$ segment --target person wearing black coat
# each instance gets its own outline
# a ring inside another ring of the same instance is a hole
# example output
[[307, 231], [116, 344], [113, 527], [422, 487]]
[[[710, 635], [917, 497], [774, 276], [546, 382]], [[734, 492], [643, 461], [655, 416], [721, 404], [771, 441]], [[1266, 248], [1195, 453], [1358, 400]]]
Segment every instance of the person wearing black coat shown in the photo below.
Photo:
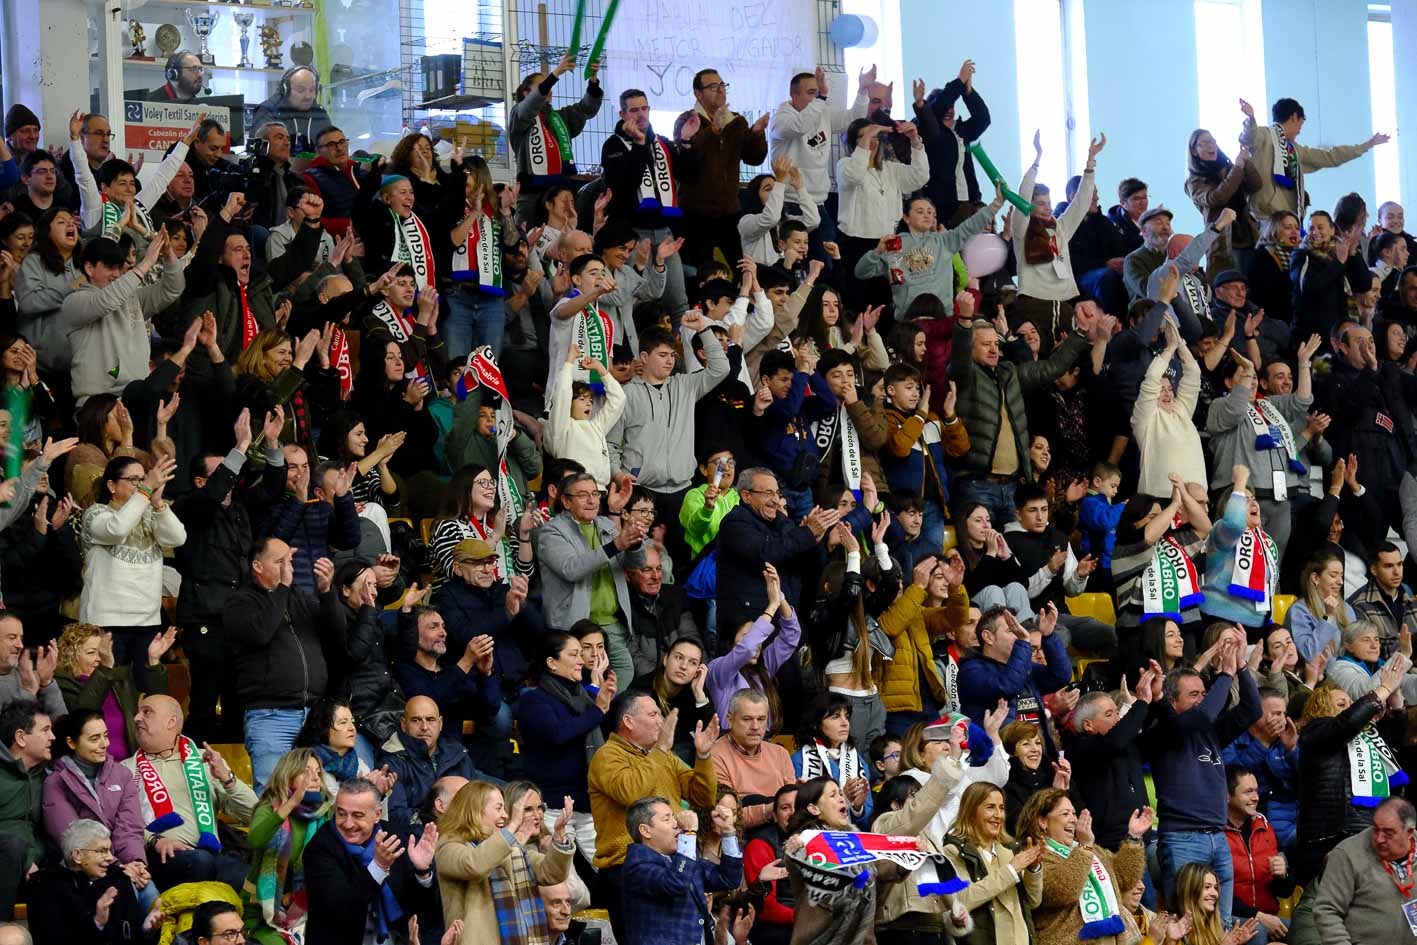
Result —
[[[1364, 488], [1373, 492], [1377, 507], [1387, 512], [1389, 525], [1402, 529], [1402, 518], [1398, 487], [1407, 468], [1417, 459], [1417, 432], [1409, 404], [1417, 401], [1417, 379], [1392, 362], [1377, 362], [1370, 330], [1347, 322], [1334, 342], [1336, 348], [1331, 370], [1318, 389], [1314, 409], [1328, 414], [1332, 421], [1325, 434], [1337, 457], [1356, 455]], [[1363, 539], [1370, 548], [1377, 545], [1370, 534]], [[1376, 539], [1385, 538], [1385, 527]]]
[[404, 694], [389, 668], [398, 637], [381, 618], [375, 574], [370, 563], [354, 560], [341, 566], [336, 576], [336, 587], [341, 598], [347, 629], [348, 650], [338, 656], [345, 679], [337, 686], [329, 687], [344, 694], [359, 729], [373, 745], [381, 744], [396, 731], [405, 700]]
[[[770, 563], [778, 570], [783, 598], [796, 610], [800, 596], [804, 571], [816, 571], [819, 561], [818, 543], [827, 532], [822, 518], [814, 512], [801, 526], [791, 521], [783, 509], [779, 481], [769, 469], [759, 468], [740, 472], [737, 482], [742, 501], [721, 522], [717, 543], [718, 633], [728, 639], [742, 624], [750, 622], [765, 612], [768, 598], [762, 569]], [[856, 532], [871, 528], [871, 513], [864, 501], [842, 519]]]
[[1383, 741], [1389, 746], [1402, 744], [1405, 734], [1405, 714], [1400, 711], [1383, 720], [1387, 691], [1380, 689], [1367, 694], [1336, 714], [1316, 714], [1315, 699], [1347, 699], [1342, 690], [1321, 688], [1309, 697], [1299, 735], [1299, 801], [1298, 836], [1304, 839], [1294, 852], [1292, 874], [1296, 882], [1306, 887], [1322, 872], [1325, 856], [1341, 841], [1372, 826], [1373, 808], [1354, 804], [1350, 775], [1349, 745], [1358, 734], [1370, 725], [1377, 724]]
[[523, 596], [514, 613], [508, 610], [508, 593], [513, 585], [496, 579], [494, 572], [464, 567], [457, 562], [455, 551], [452, 573], [447, 581], [434, 592], [432, 603], [444, 619], [447, 631], [447, 655], [441, 662], [450, 666], [462, 658], [470, 641], [478, 635], [490, 635], [494, 641], [494, 676], [502, 681], [504, 698], [513, 699], [521, 689], [529, 673], [530, 660], [536, 657], [546, 630], [544, 616], [539, 606]]
[[[58, 867], [39, 871], [30, 881], [28, 896], [31, 906], [28, 920], [34, 941], [42, 943], [63, 943], [67, 945], [133, 945], [147, 941], [144, 922], [145, 914], [139, 903], [131, 881], [120, 865], [110, 857], [106, 868], [97, 861], [91, 868], [98, 876], [89, 875], [90, 867], [78, 868]], [[100, 927], [96, 913], [98, 901], [111, 889], [116, 891], [116, 897], [107, 909], [107, 921]], [[76, 860], [100, 860], [96, 854], [76, 851]]]
[[[1326, 340], [1336, 323], [1345, 317], [1347, 309], [1347, 295], [1361, 296], [1372, 288], [1373, 274], [1364, 263], [1360, 252], [1355, 250], [1340, 259], [1334, 245], [1325, 245], [1322, 249], [1310, 246], [1301, 247], [1293, 253], [1289, 275], [1292, 283], [1294, 336], [1301, 341], [1316, 333]], [[1325, 218], [1316, 214], [1311, 220], [1311, 225], [1320, 225]]]
[[[175, 615], [189, 662], [192, 682], [187, 731], [197, 740], [228, 742], [240, 739], [242, 710], [229, 664], [234, 655], [225, 627], [226, 605], [248, 572], [253, 536], [252, 513], [245, 495], [237, 495], [238, 480], [251, 442], [251, 427], [238, 421], [236, 447], [224, 457], [214, 454], [198, 455], [190, 465], [191, 491], [174, 501], [172, 509], [187, 530], [188, 541], [175, 551], [174, 564], [182, 578]], [[265, 469], [248, 498], [258, 504], [271, 504], [282, 496], [286, 480], [285, 460], [275, 432], [266, 431], [276, 445], [265, 447]], [[216, 712], [218, 695], [224, 710], [219, 732]]]
[[[72, 521], [66, 520], [55, 525], [59, 512], [57, 496], [37, 492], [31, 501], [30, 516], [19, 516], [16, 527], [0, 530], [0, 574], [3, 578], [3, 599], [5, 610], [21, 619], [25, 630], [25, 645], [43, 645], [57, 637], [70, 621], [59, 612], [64, 599], [78, 594], [82, 587], [82, 558]], [[34, 514], [41, 502], [46, 502], [46, 518], [42, 527]]]
[[1131, 813], [1149, 804], [1138, 739], [1148, 719], [1153, 691], [1139, 685], [1136, 691], [1137, 698], [1125, 712], [1120, 714], [1116, 703], [1108, 693], [1089, 693], [1083, 696], [1074, 710], [1073, 727], [1064, 727], [1060, 734], [1063, 751], [1072, 767], [1071, 794], [1078, 808], [1092, 811], [1096, 844], [1107, 849], [1117, 849], [1128, 835], [1128, 823]]
[[[432, 862], [438, 831], [431, 824], [415, 842], [406, 829], [398, 831], [379, 820], [380, 792], [366, 780], [355, 779], [342, 785], [335, 799], [333, 817], [318, 830], [304, 848], [303, 863], [309, 909], [305, 945], [346, 945], [366, 941], [369, 930], [387, 929], [391, 942], [407, 942], [407, 917], [441, 906]], [[395, 905], [398, 916], [389, 915]]]
[[[991, 124], [989, 108], [973, 86], [974, 63], [966, 60], [957, 77], [949, 81], [943, 89], [934, 90], [927, 99], [915, 105], [916, 123], [920, 129], [931, 171], [924, 191], [935, 204], [938, 219], [951, 228], [980, 207], [981, 193], [972, 156], [966, 153], [961, 157], [969, 144], [979, 139]], [[967, 119], [957, 118], [956, 105], [962, 99], [969, 114]], [[964, 177], [964, 193], [959, 190], [959, 177]]]
[[235, 653], [234, 663], [237, 693], [247, 709], [244, 718], [245, 742], [251, 756], [253, 776], [258, 790], [264, 785], [280, 756], [293, 746], [307, 710], [327, 695], [328, 671], [324, 654], [327, 648], [338, 652], [346, 646], [345, 618], [334, 590], [334, 565], [324, 557], [315, 563], [317, 597], [307, 596], [294, 586], [293, 548], [278, 538], [262, 539], [252, 557], [249, 583], [229, 598], [224, 625]]

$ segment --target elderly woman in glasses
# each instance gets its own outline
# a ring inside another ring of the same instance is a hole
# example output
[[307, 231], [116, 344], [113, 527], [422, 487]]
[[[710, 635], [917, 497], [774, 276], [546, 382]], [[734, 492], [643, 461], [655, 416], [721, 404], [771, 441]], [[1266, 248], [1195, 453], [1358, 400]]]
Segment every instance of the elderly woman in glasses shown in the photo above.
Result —
[[31, 881], [29, 899], [44, 907], [33, 910], [29, 920], [31, 931], [36, 942], [81, 942], [99, 945], [119, 945], [143, 940], [143, 933], [153, 931], [152, 916], [160, 916], [160, 912], [151, 913], [146, 920], [130, 880], [115, 857], [110, 830], [99, 821], [79, 818], [70, 824], [60, 837], [64, 865], [36, 873]]

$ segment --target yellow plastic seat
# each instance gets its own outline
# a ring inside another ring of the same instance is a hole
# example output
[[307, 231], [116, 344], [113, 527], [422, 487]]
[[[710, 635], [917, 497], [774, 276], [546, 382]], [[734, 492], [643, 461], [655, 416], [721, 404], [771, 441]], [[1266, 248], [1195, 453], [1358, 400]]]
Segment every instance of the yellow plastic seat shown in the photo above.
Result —
[[948, 552], [958, 545], [957, 530], [955, 526], [951, 525], [946, 525], [943, 529], [943, 533], [942, 552]]
[[247, 785], [253, 784], [253, 777], [251, 759], [244, 745], [239, 743], [223, 743], [210, 746], [221, 755], [235, 776]]
[[1084, 673], [1089, 666], [1095, 663], [1107, 663], [1106, 659], [1095, 657], [1079, 657], [1072, 660], [1074, 670], [1072, 681], [1077, 682], [1081, 681]]
[[609, 922], [609, 916], [608, 910], [591, 908], [579, 911], [572, 916], [572, 919], [577, 922], [586, 923], [593, 921], [600, 921]]
[[433, 532], [439, 521], [438, 519], [430, 518], [421, 519], [420, 525], [421, 537], [425, 545], [430, 545]]
[[1072, 615], [1080, 617], [1089, 617], [1110, 625], [1115, 625], [1116, 621], [1115, 605], [1111, 595], [1103, 593], [1085, 593], [1074, 597], [1070, 597], [1065, 600], [1069, 611]]
[[794, 753], [797, 749], [797, 743], [793, 735], [783, 734], [772, 736], [771, 740], [786, 749], [789, 754]]
[[1297, 596], [1288, 594], [1277, 594], [1273, 597], [1271, 618], [1273, 623], [1279, 625], [1284, 625], [1290, 607], [1297, 602]]

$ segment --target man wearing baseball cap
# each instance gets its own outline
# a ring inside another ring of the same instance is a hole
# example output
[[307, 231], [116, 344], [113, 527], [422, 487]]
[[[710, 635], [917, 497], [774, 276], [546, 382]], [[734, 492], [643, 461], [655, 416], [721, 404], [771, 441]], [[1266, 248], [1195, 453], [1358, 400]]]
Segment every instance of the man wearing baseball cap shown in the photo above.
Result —
[[1167, 245], [1172, 235], [1173, 212], [1161, 205], [1147, 210], [1139, 219], [1138, 224], [1144, 243], [1125, 257], [1123, 265], [1123, 279], [1128, 291], [1130, 303], [1146, 297], [1147, 280], [1151, 273], [1165, 263]]

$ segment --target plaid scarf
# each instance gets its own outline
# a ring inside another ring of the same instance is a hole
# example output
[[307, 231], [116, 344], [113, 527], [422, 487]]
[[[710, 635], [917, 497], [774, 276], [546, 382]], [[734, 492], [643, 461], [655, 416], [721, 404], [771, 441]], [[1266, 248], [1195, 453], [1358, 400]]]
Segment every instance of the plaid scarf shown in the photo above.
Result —
[[552, 939], [528, 854], [520, 844], [514, 844], [507, 859], [489, 874], [488, 881], [497, 919], [501, 945], [551, 945]]
[[[315, 803], [305, 800], [278, 828], [264, 848], [253, 851], [255, 869], [247, 877], [243, 891], [248, 904], [245, 915], [249, 927], [257, 917], [268, 927], [279, 930], [293, 929], [301, 926], [309, 907], [303, 871], [304, 845], [328, 819], [332, 801], [320, 803], [316, 792]], [[292, 856], [293, 840], [292, 820], [303, 825], [300, 850]]]

